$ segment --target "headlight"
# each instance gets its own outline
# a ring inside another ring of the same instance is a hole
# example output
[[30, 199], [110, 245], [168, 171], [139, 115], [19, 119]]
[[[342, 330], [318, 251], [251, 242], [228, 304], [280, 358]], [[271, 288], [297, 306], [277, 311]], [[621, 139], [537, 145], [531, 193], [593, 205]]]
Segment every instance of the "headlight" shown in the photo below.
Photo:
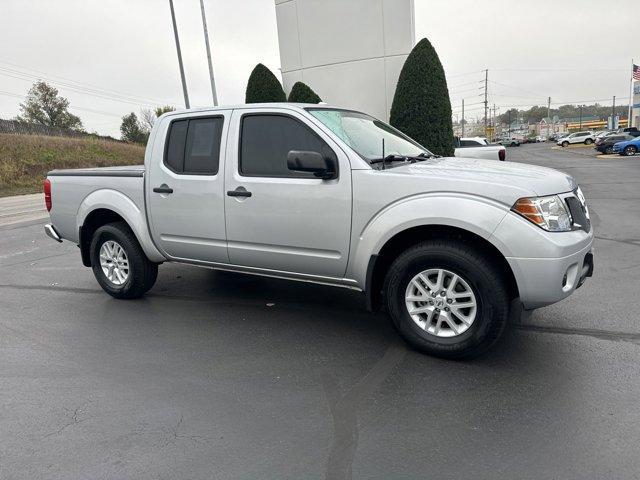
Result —
[[572, 228], [572, 218], [562, 199], [556, 195], [551, 196], [524, 198], [518, 199], [511, 209], [538, 226], [546, 230], [555, 232], [570, 231]]

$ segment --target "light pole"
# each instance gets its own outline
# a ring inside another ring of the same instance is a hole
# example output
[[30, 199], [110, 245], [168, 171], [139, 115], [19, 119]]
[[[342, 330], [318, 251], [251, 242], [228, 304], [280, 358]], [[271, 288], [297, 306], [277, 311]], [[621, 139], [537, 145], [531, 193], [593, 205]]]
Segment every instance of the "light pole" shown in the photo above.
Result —
[[189, 99], [187, 89], [182, 58], [179, 39], [178, 34], [173, 2], [173, 0], [169, 0], [169, 2], [172, 20], [178, 60], [185, 103], [186, 108], [189, 109], [190, 107]]
[[217, 107], [218, 103], [216, 89], [212, 64], [210, 48], [207, 25], [204, 4], [204, 0], [200, 0], [201, 11], [203, 26], [205, 42], [206, 52], [207, 56], [211, 88], [213, 101], [213, 105]]

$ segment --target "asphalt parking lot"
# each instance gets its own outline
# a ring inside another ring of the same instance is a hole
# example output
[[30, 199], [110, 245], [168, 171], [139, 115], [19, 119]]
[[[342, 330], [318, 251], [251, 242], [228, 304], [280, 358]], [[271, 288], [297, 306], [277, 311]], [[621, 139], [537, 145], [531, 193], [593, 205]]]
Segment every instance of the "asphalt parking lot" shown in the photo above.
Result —
[[595, 275], [567, 301], [536, 311], [524, 325], [510, 328], [501, 343], [484, 357], [468, 362], [443, 361], [413, 352], [400, 341], [384, 314], [366, 314], [363, 297], [350, 291], [173, 265], [162, 265], [157, 284], [147, 297], [138, 301], [116, 301], [102, 292], [72, 244], [51, 242], [34, 221], [0, 227], [0, 479], [176, 479], [321, 479], [509, 478], [528, 479], [638, 478], [640, 467], [640, 295], [640, 157], [596, 159], [591, 148], [552, 149], [550, 143], [508, 148], [506, 159], [558, 168], [576, 177], [586, 194], [596, 232]]

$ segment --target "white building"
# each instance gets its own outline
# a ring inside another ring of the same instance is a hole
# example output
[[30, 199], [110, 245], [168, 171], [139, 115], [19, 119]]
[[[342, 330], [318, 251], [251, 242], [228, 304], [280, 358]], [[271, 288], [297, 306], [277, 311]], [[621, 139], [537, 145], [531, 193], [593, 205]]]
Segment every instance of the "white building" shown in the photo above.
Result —
[[288, 94], [295, 82], [302, 81], [313, 89], [325, 102], [359, 110], [382, 119], [388, 119], [398, 77], [405, 60], [415, 43], [414, 12], [413, 0], [275, 0], [282, 77], [284, 89]]

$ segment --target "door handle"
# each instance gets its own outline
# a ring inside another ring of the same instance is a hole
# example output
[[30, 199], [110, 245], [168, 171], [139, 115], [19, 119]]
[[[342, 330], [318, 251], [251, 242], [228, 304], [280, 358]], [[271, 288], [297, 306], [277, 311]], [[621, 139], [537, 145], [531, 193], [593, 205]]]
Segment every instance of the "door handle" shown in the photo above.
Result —
[[231, 190], [227, 191], [227, 195], [231, 197], [251, 197], [252, 193], [248, 191], [244, 188], [245, 187], [240, 186], [235, 189], [236, 190]]
[[159, 187], [157, 187], [153, 188], [153, 192], [156, 193], [170, 194], [173, 193], [173, 189], [168, 186], [169, 185], [163, 184]]

